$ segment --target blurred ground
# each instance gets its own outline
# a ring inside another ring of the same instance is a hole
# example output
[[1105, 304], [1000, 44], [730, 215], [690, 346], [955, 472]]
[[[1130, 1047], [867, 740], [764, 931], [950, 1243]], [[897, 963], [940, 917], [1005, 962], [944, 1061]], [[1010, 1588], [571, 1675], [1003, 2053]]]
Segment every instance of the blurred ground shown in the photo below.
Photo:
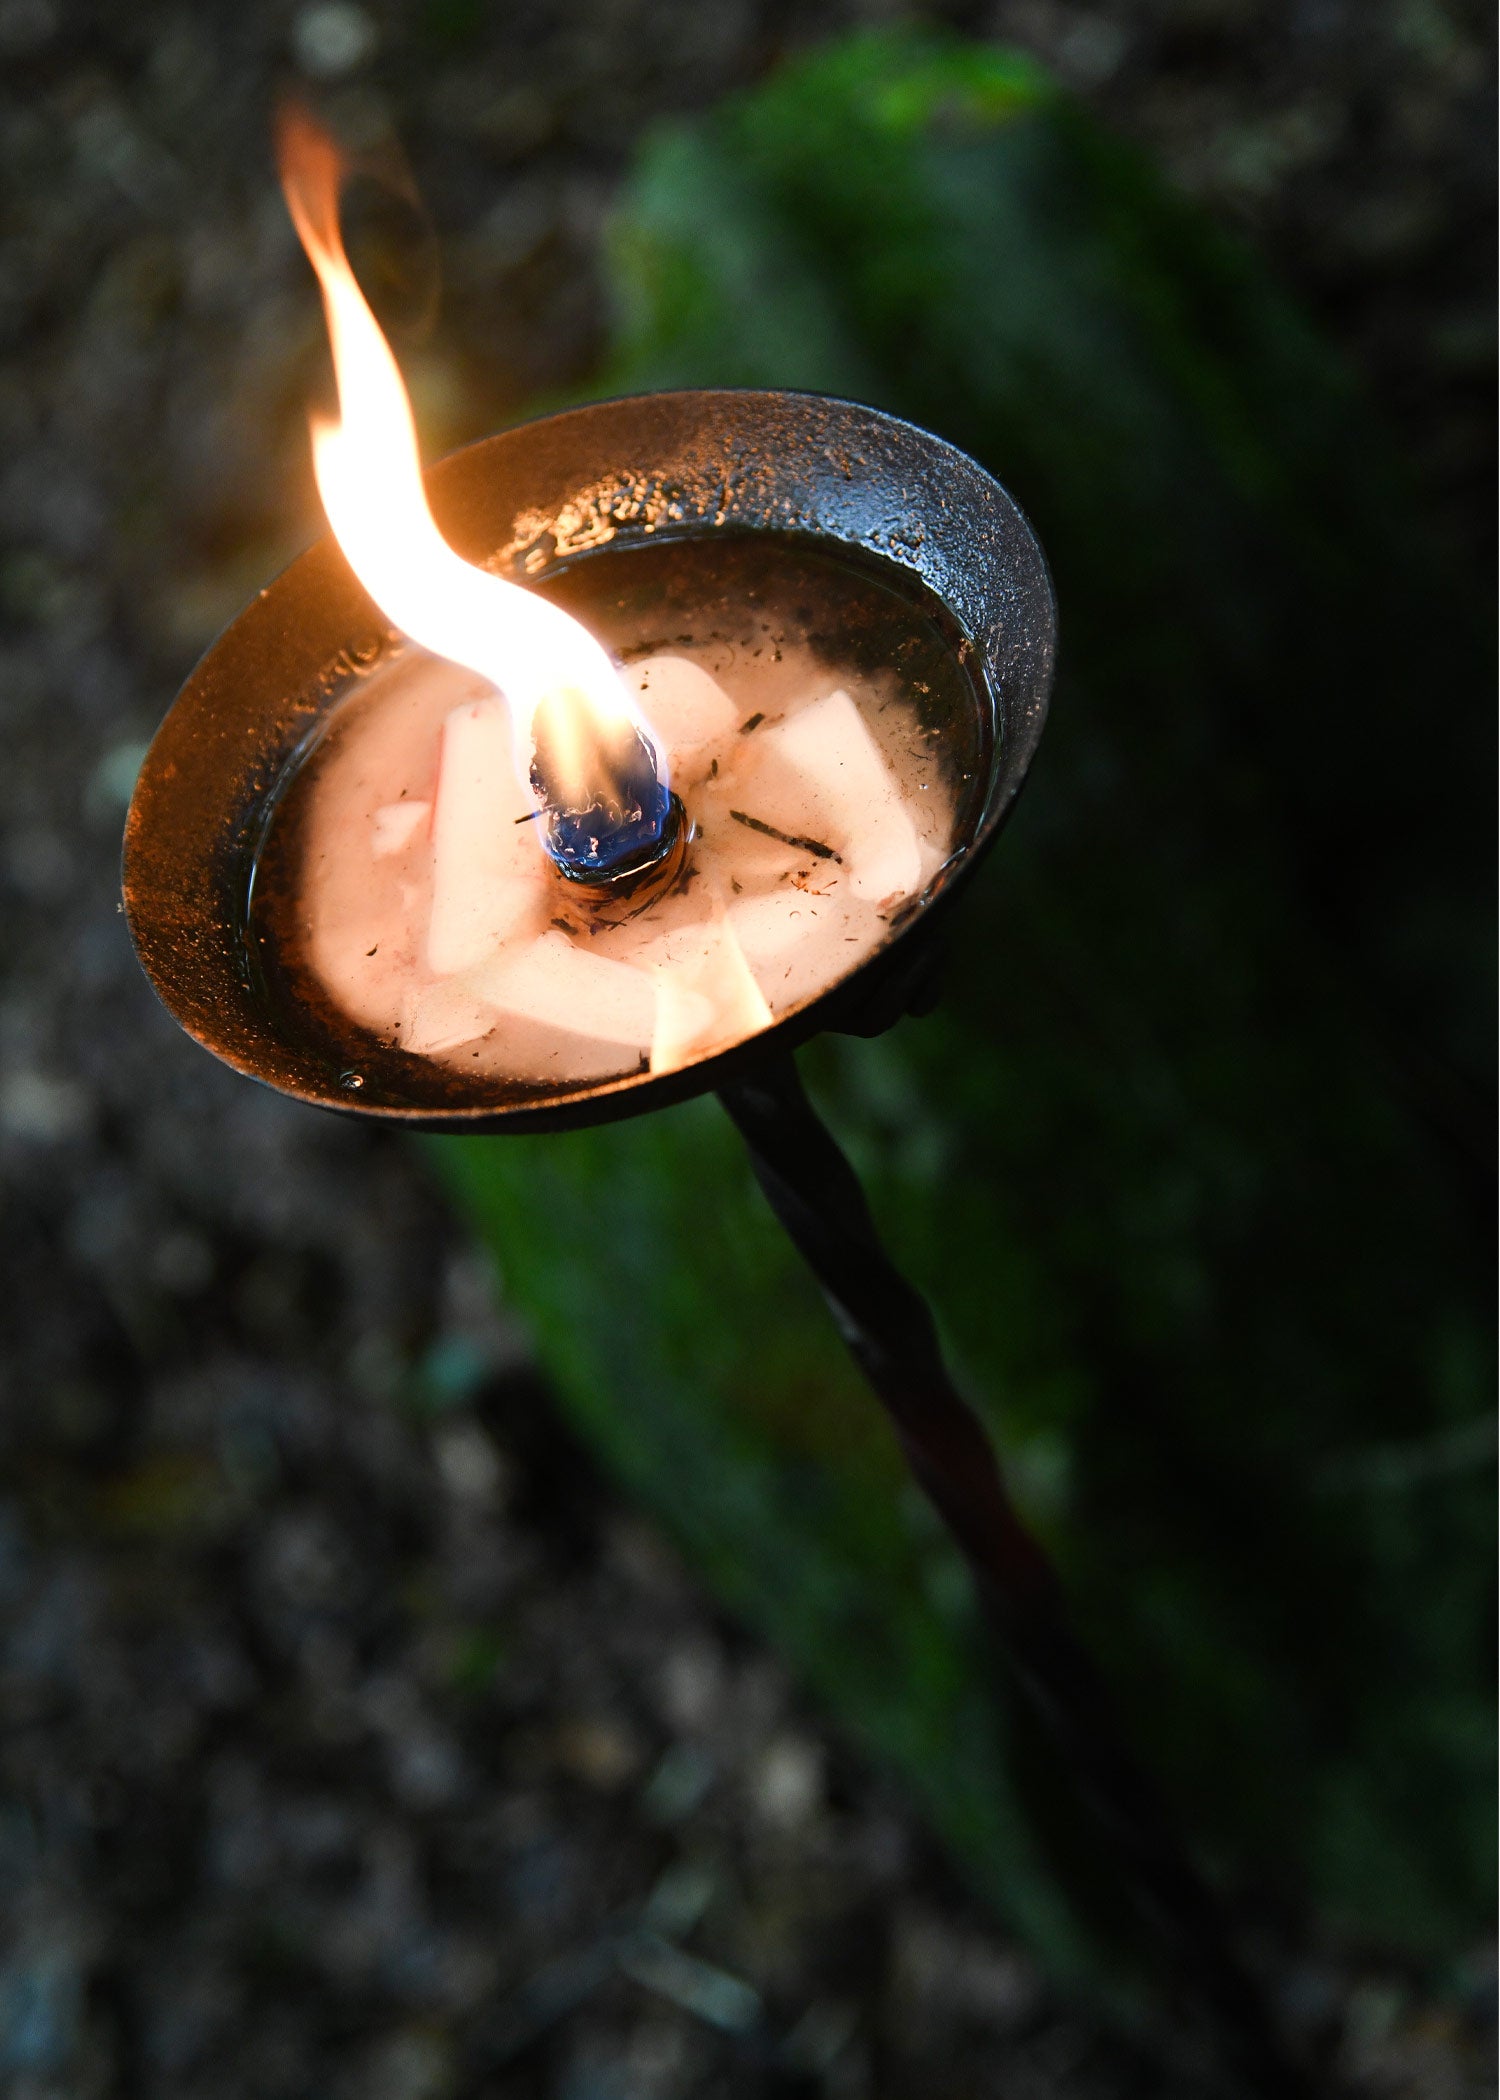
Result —
[[[140, 745], [214, 629], [316, 526], [301, 426], [320, 322], [268, 169], [272, 92], [301, 73], [357, 134], [404, 138], [442, 240], [446, 305], [412, 370], [431, 450], [481, 432], [531, 394], [581, 377], [603, 336], [593, 259], [611, 184], [641, 123], [752, 78], [788, 43], [886, 10], [678, 0], [484, 7], [192, 9], [146, 0], [130, 12], [0, 0], [0, 524], [3, 528], [0, 1126], [4, 1457], [0, 1523], [0, 2090], [47, 2100], [96, 2096], [559, 2096], [1116, 2096], [1167, 2092], [1171, 2081], [1061, 2005], [969, 1902], [910, 1819], [802, 1705], [775, 1662], [722, 1623], [666, 1549], [579, 1460], [410, 1151], [293, 1109], [220, 1072], [155, 1010], [116, 915], [118, 831]], [[942, 17], [1031, 45], [1265, 247], [1350, 350], [1405, 436], [1458, 548], [1483, 559], [1489, 520], [1489, 14], [1427, 0], [1123, 0], [1105, 9], [1016, 0]], [[1284, 2002], [1364, 2092], [1439, 2099], [1487, 2090], [1478, 1975], [1414, 1983], [1344, 1950], [1276, 1957]]]

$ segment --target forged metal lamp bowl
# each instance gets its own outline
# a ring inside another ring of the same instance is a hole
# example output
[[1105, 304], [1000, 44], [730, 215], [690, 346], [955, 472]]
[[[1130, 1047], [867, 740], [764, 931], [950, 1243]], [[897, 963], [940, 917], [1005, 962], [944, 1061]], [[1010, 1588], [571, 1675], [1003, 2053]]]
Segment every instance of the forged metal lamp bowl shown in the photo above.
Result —
[[[1044, 558], [1020, 510], [990, 476], [941, 439], [871, 409], [810, 395], [729, 391], [654, 395], [591, 406], [517, 428], [455, 454], [430, 472], [427, 491], [443, 535], [469, 561], [556, 598], [587, 625], [608, 626], [611, 605], [648, 600], [621, 576], [655, 576], [680, 621], [698, 563], [723, 599], [739, 566], [786, 580], [805, 564], [808, 594], [885, 607], [885, 633], [866, 637], [867, 654], [920, 635], [941, 675], [922, 679], [934, 747], [947, 757], [952, 831], [912, 877], [921, 885], [852, 957], [854, 967], [789, 999], [741, 1041], [695, 1055], [689, 1043], [674, 1069], [471, 1071], [394, 1049], [351, 1022], [292, 953], [295, 916], [274, 893], [278, 819], [310, 758], [353, 697], [400, 663], [401, 646], [330, 540], [319, 542], [258, 597], [196, 668], [151, 747], [126, 824], [124, 898], [136, 951], [164, 1003], [192, 1036], [233, 1066], [303, 1100], [434, 1128], [516, 1130], [613, 1119], [723, 1085], [827, 1027], [866, 1033], [893, 1020], [916, 993], [948, 902], [997, 834], [1018, 793], [1042, 726], [1053, 657], [1054, 609]], [[737, 841], [768, 833], [815, 856], [834, 849], [731, 806]], [[654, 861], [653, 838], [681, 844], [655, 808], [627, 872]], [[584, 837], [561, 820], [581, 892], [593, 877]], [[382, 809], [383, 850], [399, 852], [410, 816]], [[639, 806], [655, 787], [625, 751], [619, 762]]]

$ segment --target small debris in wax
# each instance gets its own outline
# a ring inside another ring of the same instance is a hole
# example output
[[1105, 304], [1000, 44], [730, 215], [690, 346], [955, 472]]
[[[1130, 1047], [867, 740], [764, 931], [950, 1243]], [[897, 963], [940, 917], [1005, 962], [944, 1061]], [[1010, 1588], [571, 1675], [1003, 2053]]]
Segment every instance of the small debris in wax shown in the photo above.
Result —
[[[684, 877], [638, 911], [602, 911], [574, 897], [547, 858], [504, 702], [459, 668], [409, 648], [368, 678], [317, 779], [307, 823], [309, 963], [343, 1010], [397, 1049], [512, 1080], [580, 1083], [638, 1070], [669, 1071], [739, 1040], [831, 986], [889, 937], [889, 914], [912, 901], [947, 856], [953, 816], [947, 794], [917, 795], [931, 751], [912, 752], [911, 715], [891, 672], [855, 679], [800, 644], [757, 654], [719, 641], [700, 649], [713, 668], [668, 648], [626, 665], [621, 674], [653, 731], [693, 829]], [[363, 878], [349, 839], [368, 840]]]
[[728, 812], [732, 820], [762, 835], [776, 840], [785, 845], [802, 849], [819, 858], [841, 862], [843, 857], [831, 847], [819, 841], [788, 833], [736, 809]]

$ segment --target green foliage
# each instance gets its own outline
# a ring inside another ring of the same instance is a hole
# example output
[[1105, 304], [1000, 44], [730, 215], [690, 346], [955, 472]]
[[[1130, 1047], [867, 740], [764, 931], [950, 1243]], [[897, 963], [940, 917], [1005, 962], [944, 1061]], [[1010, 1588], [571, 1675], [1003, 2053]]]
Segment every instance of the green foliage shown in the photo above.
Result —
[[[1346, 376], [1251, 260], [1019, 60], [913, 32], [830, 46], [708, 119], [648, 146], [615, 223], [619, 355], [600, 391], [690, 383], [809, 385], [890, 405], [966, 445], [1018, 493], [1049, 547], [1064, 618], [1064, 674], [1031, 792], [961, 924], [944, 1008], [876, 1043], [825, 1043], [810, 1064], [902, 1259], [935, 1300], [959, 1374], [986, 1408], [1022, 1501], [1053, 1547], [1136, 1731], [1223, 1871], [1397, 1944], [1437, 1951], [1486, 1917], [1491, 1735], [1482, 1661], [1490, 1547], [1486, 1270], [1467, 1203], [1468, 1081], [1488, 1042], [1474, 788], [1487, 684], [1456, 596], [1415, 527], [1400, 476]], [[978, 1687], [969, 1601], [711, 1103], [578, 1138], [443, 1145], [438, 1154], [487, 1230], [572, 1415], [625, 1481], [681, 1534], [732, 1607], [766, 1630], [874, 1751], [901, 1770], [973, 1874], [1059, 1964], [1079, 1961], [1076, 1858], [1046, 1763]]]

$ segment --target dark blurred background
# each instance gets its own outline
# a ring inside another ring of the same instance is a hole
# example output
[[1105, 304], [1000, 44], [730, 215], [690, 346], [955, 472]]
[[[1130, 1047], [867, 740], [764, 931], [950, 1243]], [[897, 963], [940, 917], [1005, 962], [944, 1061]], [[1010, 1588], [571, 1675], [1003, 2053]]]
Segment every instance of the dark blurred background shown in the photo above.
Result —
[[[558, 1413], [493, 1268], [417, 1153], [388, 1137], [311, 1116], [232, 1078], [173, 1031], [135, 968], [117, 906], [118, 834], [141, 750], [186, 670], [222, 624], [320, 526], [303, 435], [322, 322], [271, 173], [268, 127], [277, 92], [300, 81], [357, 145], [403, 145], [436, 231], [443, 306], [405, 362], [430, 454], [588, 382], [613, 352], [602, 231], [641, 137], [663, 119], [703, 111], [825, 36], [895, 18], [887, 6], [664, 0], [222, 8], [0, 0], [3, 839], [0, 844], [3, 1490], [0, 1535], [0, 2089], [37, 2100], [110, 2095], [665, 2100], [674, 2095], [1099, 2096], [1199, 2090], [1196, 2072], [1064, 1996], [973, 1894], [913, 1811], [765, 1646], [723, 1615], [662, 1533], [604, 1478]], [[919, 16], [1027, 51], [1225, 225], [1243, 232], [1351, 361], [1407, 456], [1449, 575], [1482, 570], [1492, 543], [1491, 16], [1458, 0], [1119, 0], [1107, 7], [1013, 0]], [[1442, 2099], [1489, 2090], [1486, 1961], [1476, 1933], [1423, 1964], [1302, 1918], [1266, 1942], [1280, 2005], [1360, 2092]]]

